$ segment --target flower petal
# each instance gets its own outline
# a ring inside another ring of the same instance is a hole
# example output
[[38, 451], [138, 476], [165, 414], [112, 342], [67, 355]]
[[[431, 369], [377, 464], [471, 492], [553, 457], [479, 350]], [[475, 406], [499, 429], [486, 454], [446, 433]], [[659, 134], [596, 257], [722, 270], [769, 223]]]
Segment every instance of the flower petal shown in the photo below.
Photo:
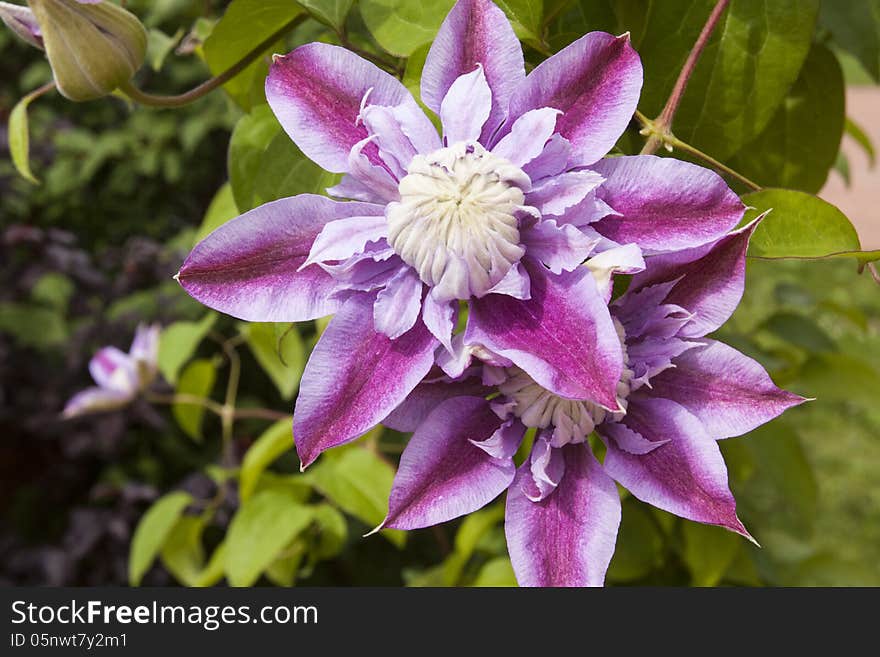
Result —
[[104, 412], [123, 407], [133, 399], [134, 393], [98, 387], [90, 387], [75, 394], [67, 403], [62, 414], [64, 418], [71, 418], [92, 413]]
[[542, 215], [563, 215], [567, 209], [580, 204], [587, 196], [591, 192], [597, 188], [604, 180], [600, 174], [589, 170], [578, 170], [563, 173], [548, 179], [542, 183], [532, 188], [526, 198], [527, 203], [539, 209]]
[[418, 384], [402, 403], [398, 406], [383, 420], [382, 424], [394, 430], [407, 433], [415, 431], [425, 420], [430, 413], [446, 400], [456, 397], [484, 397], [491, 393], [492, 389], [484, 385], [479, 378], [473, 377], [454, 381], [440, 380], [425, 381]]
[[298, 271], [308, 255], [314, 241], [325, 225], [334, 220], [355, 216], [382, 215], [385, 208], [371, 204], [338, 202], [320, 196], [301, 195], [267, 203], [221, 226], [196, 245], [182, 266], [177, 278], [185, 290], [204, 305], [247, 321], [274, 322], [304, 321], [332, 314], [341, 305], [330, 297], [338, 286], [333, 278], [317, 265]]
[[[520, 168], [533, 161], [544, 153], [546, 145], [554, 134], [557, 118], [561, 112], [553, 108], [541, 108], [526, 112], [514, 122], [509, 133], [500, 140], [492, 149], [492, 153], [509, 161]], [[568, 157], [568, 152], [566, 151], [562, 167], [566, 164]]]
[[565, 463], [565, 474], [553, 493], [540, 502], [533, 502], [525, 495], [524, 486], [532, 477], [528, 463], [519, 468], [507, 495], [505, 529], [509, 552], [518, 583], [522, 586], [565, 586], [569, 587], [602, 586], [614, 550], [621, 514], [620, 500], [616, 487], [584, 443], [561, 448]]
[[618, 38], [603, 32], [592, 32], [580, 38], [536, 67], [514, 93], [510, 103], [510, 118], [516, 118], [533, 109], [549, 106], [563, 111], [556, 125], [556, 131], [569, 141], [572, 149], [570, 162], [572, 166], [588, 165], [597, 161], [610, 151], [630, 121], [636, 108], [642, 83], [642, 67], [638, 56], [631, 46], [628, 33]]
[[[522, 166], [523, 171], [528, 175], [533, 182], [548, 177], [557, 175], [565, 170], [570, 157], [571, 145], [565, 138], [558, 134], [554, 134], [546, 144], [539, 155]], [[541, 110], [531, 110], [518, 119], [513, 125], [512, 135], [520, 120], [536, 112], [551, 111], [555, 114], [559, 111], [552, 108], [545, 108]], [[508, 135], [503, 138], [496, 149], [507, 139]]]
[[506, 119], [508, 104], [514, 89], [524, 80], [524, 61], [519, 41], [504, 13], [489, 0], [459, 0], [444, 20], [427, 56], [421, 79], [421, 97], [427, 107], [439, 114], [443, 100], [452, 84], [462, 75], [473, 71], [477, 64], [481, 64], [492, 95], [492, 110], [483, 128], [481, 142], [489, 147], [492, 135]]
[[563, 271], [570, 271], [575, 269], [583, 263], [593, 251], [597, 243], [597, 239], [592, 239], [570, 224], [559, 226], [553, 219], [541, 221], [522, 233], [522, 239], [527, 249], [527, 255], [541, 262], [554, 274], [559, 274]]
[[647, 254], [679, 250], [713, 242], [735, 227], [742, 218], [745, 208], [739, 198], [719, 175], [708, 169], [672, 158], [642, 155], [603, 159], [592, 167], [606, 178], [596, 194], [617, 212], [619, 216], [610, 216], [593, 224], [593, 228], [608, 238], [619, 243], [636, 243]]
[[[620, 449], [614, 440], [606, 440], [607, 450], [604, 465], [606, 472], [639, 499], [661, 509], [688, 519], [722, 526], [748, 537], [749, 535], [736, 515], [735, 501], [728, 487], [726, 466], [717, 444], [706, 432], [699, 420], [681, 405], [665, 399], [654, 398], [636, 393], [630, 397], [627, 415], [624, 422], [628, 427], [650, 441], [668, 440], [668, 442], [647, 453], [638, 455]], [[601, 424], [598, 433], [605, 435]]]
[[525, 301], [502, 295], [491, 295], [470, 301], [470, 314], [465, 336], [466, 345], [478, 344], [518, 365], [543, 387], [561, 396], [576, 399], [590, 399], [612, 409], [617, 409], [616, 389], [623, 367], [620, 341], [605, 304], [598, 292], [594, 279], [586, 268], [554, 276], [539, 265], [529, 263], [526, 267], [531, 279], [531, 298]]
[[137, 389], [137, 374], [131, 357], [115, 347], [104, 347], [93, 356], [89, 363], [89, 371], [94, 381], [102, 388], [119, 392], [132, 392]]
[[595, 256], [586, 261], [585, 265], [592, 273], [597, 282], [598, 287], [606, 302], [610, 301], [613, 289], [612, 275], [617, 273], [628, 274], [634, 274], [645, 270], [645, 261], [638, 246], [634, 244], [628, 244], [623, 246], [610, 249]]
[[323, 450], [354, 440], [377, 424], [405, 399], [431, 368], [437, 342], [420, 321], [407, 333], [394, 341], [373, 329], [373, 295], [359, 294], [350, 298], [331, 321], [313, 351], [304, 371], [294, 414], [294, 434], [297, 450], [303, 467], [309, 466]]
[[393, 340], [401, 336], [412, 328], [419, 316], [421, 309], [423, 284], [414, 270], [408, 267], [403, 267], [399, 271], [378, 294], [374, 307], [374, 323], [375, 329]]
[[387, 236], [387, 222], [383, 214], [363, 217], [357, 216], [331, 221], [324, 226], [313, 242], [308, 257], [300, 269], [317, 262], [336, 261], [345, 260], [354, 255], [363, 252], [367, 244], [374, 242], [378, 242]]
[[471, 442], [486, 440], [498, 430], [502, 422], [484, 399], [476, 397], [458, 397], [441, 403], [414, 433], [402, 455], [389, 500], [389, 512], [381, 526], [402, 529], [416, 529], [441, 523], [480, 509], [502, 493], [513, 482], [515, 467], [512, 458], [494, 458]]
[[441, 142], [436, 129], [420, 109], [413, 110], [409, 105], [390, 107], [375, 105], [368, 105], [362, 111], [360, 116], [370, 134], [376, 136], [381, 158], [387, 164], [392, 165], [398, 177], [405, 172], [413, 156], [417, 153], [428, 153], [441, 148]]
[[451, 145], [463, 141], [477, 141], [492, 109], [491, 91], [486, 80], [482, 65], [477, 65], [476, 69], [457, 78], [450, 87], [445, 96], [441, 105], [440, 114], [441, 123], [443, 127], [445, 144]]
[[[353, 146], [368, 136], [367, 128], [357, 120], [366, 97], [366, 103], [387, 106], [404, 106], [408, 112], [421, 112], [409, 91], [394, 77], [345, 48], [318, 42], [302, 46], [285, 56], [275, 56], [266, 81], [266, 97], [273, 111], [284, 129], [304, 154], [324, 169], [338, 173], [348, 172], [349, 154]], [[369, 144], [364, 151], [373, 164], [382, 164], [376, 144]]]
[[718, 439], [741, 435], [773, 419], [789, 408], [803, 403], [806, 399], [777, 387], [760, 364], [724, 343], [704, 339], [705, 346], [689, 350], [674, 360], [675, 367], [666, 370], [653, 378], [651, 384], [655, 396], [673, 400], [687, 409], [699, 419], [711, 437]]
[[[671, 288], [662, 303], [680, 306], [695, 316], [679, 332], [680, 337], [701, 337], [719, 328], [731, 315], [737, 306], [743, 294], [748, 241], [757, 224], [757, 220], [747, 226], [722, 238], [713, 244], [649, 258], [645, 271], [634, 276], [627, 292], [620, 300], [621, 307], [626, 308], [631, 304], [635, 305], [634, 296], [643, 289], [663, 283], [671, 284]], [[644, 315], [644, 309], [632, 308], [630, 310]]]
[[450, 353], [453, 351], [452, 342], [452, 335], [456, 325], [459, 310], [457, 302], [436, 302], [431, 294], [427, 294], [422, 304], [422, 318], [427, 328]]

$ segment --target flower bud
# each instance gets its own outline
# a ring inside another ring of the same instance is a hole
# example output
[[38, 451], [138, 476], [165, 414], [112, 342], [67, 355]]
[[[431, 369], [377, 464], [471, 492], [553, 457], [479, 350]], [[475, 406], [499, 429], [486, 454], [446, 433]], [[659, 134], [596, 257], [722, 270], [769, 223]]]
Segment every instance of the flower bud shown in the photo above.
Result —
[[0, 2], [0, 20], [18, 36], [35, 47], [43, 50], [43, 43], [41, 31], [36, 19], [32, 11], [26, 7], [12, 4], [5, 2]]
[[92, 0], [28, 0], [41, 30], [43, 42], [59, 91], [70, 100], [83, 101], [102, 97], [110, 93], [130, 79], [144, 62], [147, 39], [146, 30], [133, 14], [112, 3]]

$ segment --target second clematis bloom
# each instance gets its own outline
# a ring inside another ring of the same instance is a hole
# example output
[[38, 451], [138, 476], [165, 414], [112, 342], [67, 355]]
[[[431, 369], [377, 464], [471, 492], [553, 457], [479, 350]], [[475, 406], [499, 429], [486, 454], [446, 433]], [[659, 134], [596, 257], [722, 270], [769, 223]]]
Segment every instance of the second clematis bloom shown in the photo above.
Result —
[[[750, 538], [740, 521], [717, 440], [746, 433], [805, 400], [776, 387], [761, 365], [725, 344], [703, 337], [723, 324], [737, 306], [743, 290], [746, 248], [754, 223], [707, 246], [646, 259], [646, 269], [633, 277], [627, 292], [610, 305], [625, 363], [617, 388], [620, 410], [611, 412], [593, 400], [560, 398], [511, 362], [477, 346], [470, 350], [482, 360], [453, 382], [440, 376], [424, 381], [384, 423], [396, 429], [415, 432], [402, 455], [389, 502], [389, 513], [381, 527], [412, 529], [433, 525], [473, 512], [507, 490], [505, 529], [510, 557], [521, 586], [601, 586], [613, 553], [621, 510], [616, 481], [644, 502], [690, 520], [718, 525]], [[530, 453], [518, 469], [513, 459], [529, 428], [535, 431]], [[606, 448], [602, 464], [593, 455], [588, 438], [595, 432]], [[601, 286], [604, 277], [602, 263], [591, 262]], [[603, 284], [603, 294], [610, 298], [610, 286]]]
[[[304, 467], [324, 449], [354, 440], [395, 409], [440, 358], [460, 359], [463, 343], [478, 343], [509, 361], [556, 396], [594, 400], [608, 410], [618, 409], [617, 386], [624, 370], [624, 353], [596, 280], [581, 271], [581, 262], [594, 255], [629, 247], [650, 255], [696, 247], [718, 239], [736, 225], [744, 212], [738, 197], [711, 171], [676, 160], [644, 156], [605, 159], [635, 112], [642, 81], [642, 66], [627, 37], [590, 32], [525, 75], [521, 46], [503, 12], [488, 0], [460, 0], [445, 19], [427, 57], [421, 80], [421, 100], [441, 118], [441, 135], [401, 82], [345, 48], [312, 42], [274, 60], [266, 84], [267, 99], [279, 122], [305, 155], [325, 169], [344, 176], [328, 193], [347, 202], [308, 194], [267, 203], [222, 226], [194, 248], [177, 277], [188, 293], [208, 306], [246, 320], [268, 322], [304, 321], [336, 313], [306, 365], [294, 416], [294, 436]], [[454, 336], [460, 302], [468, 303], [468, 326], [464, 335]]]
[[97, 385], [86, 389], [78, 393], [68, 401], [63, 412], [65, 419], [92, 413], [105, 412], [126, 406], [154, 382], [158, 374], [158, 354], [160, 325], [138, 325], [129, 353], [125, 353], [115, 347], [104, 347], [98, 351], [89, 363], [90, 374]]

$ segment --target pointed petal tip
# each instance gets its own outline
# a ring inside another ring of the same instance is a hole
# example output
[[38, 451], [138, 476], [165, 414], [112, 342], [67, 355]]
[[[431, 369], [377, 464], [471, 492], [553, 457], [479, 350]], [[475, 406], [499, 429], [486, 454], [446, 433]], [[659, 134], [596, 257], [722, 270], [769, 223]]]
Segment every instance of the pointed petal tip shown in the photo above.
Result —
[[630, 31], [626, 31], [618, 36], [616, 40], [622, 41], [625, 43], [630, 43], [631, 41], [631, 33]]
[[376, 534], [386, 528], [386, 524], [387, 518], [374, 528], [368, 532], [362, 535], [362, 538], [367, 538]]

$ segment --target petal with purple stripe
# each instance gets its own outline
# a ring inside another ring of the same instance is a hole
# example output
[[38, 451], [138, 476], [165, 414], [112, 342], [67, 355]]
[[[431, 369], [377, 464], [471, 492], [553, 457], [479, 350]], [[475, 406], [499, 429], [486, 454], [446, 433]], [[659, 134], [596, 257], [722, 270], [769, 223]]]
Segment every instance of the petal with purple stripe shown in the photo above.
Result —
[[481, 64], [492, 95], [491, 111], [482, 131], [482, 143], [491, 147], [491, 137], [506, 118], [509, 101], [515, 89], [524, 80], [524, 62], [520, 44], [505, 14], [489, 0], [459, 0], [444, 20], [427, 56], [421, 79], [421, 97], [426, 106], [439, 114], [447, 91], [460, 76], [474, 70], [477, 64]]
[[67, 403], [63, 412], [63, 417], [72, 418], [91, 413], [105, 412], [123, 407], [133, 399], [133, 393], [98, 387], [90, 387], [74, 395]]
[[307, 467], [324, 450], [353, 440], [380, 422], [413, 390], [431, 368], [437, 342], [419, 319], [409, 332], [394, 341], [373, 329], [373, 295], [359, 294], [349, 299], [331, 321], [313, 351], [304, 371], [294, 414], [294, 438], [302, 466]]
[[571, 143], [571, 166], [584, 166], [596, 162], [610, 151], [630, 121], [636, 108], [642, 83], [642, 66], [638, 56], [631, 46], [628, 34], [617, 38], [601, 31], [587, 34], [543, 62], [530, 73], [511, 98], [510, 117], [514, 119], [533, 109], [550, 107], [563, 111], [556, 124], [556, 131]]
[[484, 385], [479, 378], [471, 377], [454, 381], [446, 380], [428, 380], [418, 384], [402, 403], [398, 406], [383, 420], [382, 424], [394, 430], [402, 432], [413, 432], [422, 424], [430, 413], [444, 401], [456, 397], [484, 397], [491, 393], [492, 389]]
[[93, 356], [89, 363], [89, 371], [94, 381], [102, 388], [124, 393], [132, 393], [138, 388], [138, 380], [136, 368], [129, 355], [114, 347], [104, 347]]
[[528, 463], [519, 468], [507, 495], [505, 529], [509, 552], [518, 583], [522, 586], [543, 587], [569, 587], [602, 586], [615, 546], [621, 515], [621, 506], [616, 486], [584, 444], [572, 444], [561, 448], [565, 464], [565, 473], [555, 490], [541, 502], [533, 502], [526, 495], [524, 486], [532, 477]]
[[[645, 454], [633, 454], [618, 447], [615, 441], [606, 439], [607, 449], [604, 466], [608, 474], [640, 500], [681, 517], [700, 522], [719, 525], [748, 537], [748, 533], [736, 515], [736, 504], [727, 482], [727, 470], [717, 443], [709, 436], [697, 417], [675, 402], [636, 393], [630, 397], [625, 425], [653, 443], [664, 439], [669, 441]], [[601, 425], [598, 432], [603, 436], [603, 430]]]
[[333, 277], [316, 264], [298, 272], [306, 259], [317, 236], [329, 222], [347, 217], [383, 214], [384, 208], [373, 204], [338, 202], [316, 195], [301, 195], [267, 203], [221, 226], [196, 245], [185, 261], [177, 277], [180, 284], [190, 295], [208, 307], [248, 321], [271, 322], [305, 321], [334, 313], [341, 304], [331, 296], [338, 288]]
[[592, 167], [605, 177], [605, 181], [597, 191], [597, 195], [618, 213], [594, 223], [593, 228], [608, 238], [619, 243], [635, 243], [647, 254], [690, 248], [715, 241], [735, 227], [741, 219], [745, 208], [739, 198], [719, 175], [708, 169], [672, 158], [642, 155], [603, 159]]
[[543, 387], [561, 396], [576, 399], [591, 399], [609, 408], [617, 409], [616, 388], [623, 369], [621, 345], [607, 308], [589, 271], [585, 268], [555, 276], [538, 264], [530, 263], [525, 266], [531, 278], [531, 298], [525, 301], [502, 295], [491, 295], [470, 301], [470, 314], [465, 336], [466, 344], [483, 346], [518, 365]]
[[651, 384], [655, 396], [673, 400], [687, 409], [699, 419], [711, 437], [718, 439], [741, 435], [773, 419], [789, 408], [803, 403], [806, 399], [777, 387], [759, 363], [721, 342], [705, 339], [704, 346], [689, 350], [675, 359], [673, 368], [667, 369], [653, 378]]
[[[353, 146], [368, 136], [367, 128], [358, 120], [361, 108], [367, 94], [366, 103], [387, 106], [403, 105], [410, 112], [421, 112], [409, 91], [394, 77], [345, 48], [317, 42], [302, 46], [285, 56], [275, 56], [266, 81], [266, 97], [273, 111], [284, 129], [305, 155], [326, 170], [339, 173], [348, 172], [348, 156]], [[364, 152], [373, 164], [382, 164], [376, 144], [369, 144]]]
[[441, 523], [480, 509], [502, 493], [513, 482], [515, 467], [512, 458], [495, 458], [472, 443], [489, 439], [503, 424], [485, 399], [474, 397], [458, 397], [441, 403], [414, 433], [402, 455], [389, 500], [389, 513], [381, 526], [402, 529], [416, 529]]

